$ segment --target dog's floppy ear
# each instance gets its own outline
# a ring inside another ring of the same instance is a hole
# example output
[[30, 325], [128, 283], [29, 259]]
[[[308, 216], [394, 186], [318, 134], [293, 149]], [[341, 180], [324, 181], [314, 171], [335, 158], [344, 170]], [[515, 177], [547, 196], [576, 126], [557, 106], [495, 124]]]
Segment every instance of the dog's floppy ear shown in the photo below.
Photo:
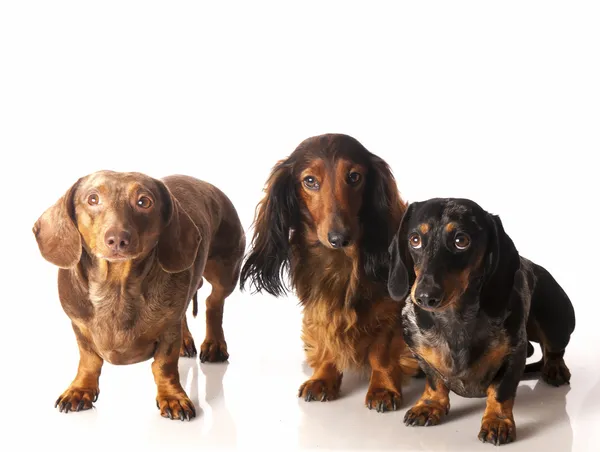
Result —
[[515, 274], [520, 265], [520, 259], [519, 254], [512, 240], [505, 231], [501, 220], [499, 216], [487, 213], [487, 219], [489, 230], [489, 236], [486, 260], [484, 270], [483, 291], [485, 292], [484, 299], [501, 298], [508, 296], [505, 292], [511, 290]]
[[371, 154], [370, 159], [370, 168], [367, 177], [367, 185], [361, 213], [361, 221], [363, 228], [361, 252], [364, 269], [366, 274], [370, 279], [385, 283], [388, 276], [389, 254], [388, 250], [390, 243], [396, 232], [406, 205], [402, 199], [397, 187], [396, 181], [390, 168], [386, 162], [378, 156]]
[[405, 299], [416, 278], [413, 260], [408, 249], [408, 225], [416, 205], [415, 203], [411, 203], [403, 216], [400, 226], [389, 247], [390, 261], [388, 283], [388, 291], [392, 299], [396, 301], [401, 301]]
[[284, 273], [289, 271], [290, 259], [290, 231], [298, 226], [299, 218], [299, 204], [296, 189], [296, 185], [292, 172], [292, 162], [288, 159], [278, 163], [273, 169], [267, 182], [265, 190], [266, 194], [257, 207], [254, 225], [254, 233], [251, 245], [251, 249], [242, 268], [240, 278], [240, 287], [242, 291], [247, 281], [259, 292], [263, 290], [274, 296], [281, 296], [287, 291], [284, 281]]
[[165, 272], [172, 273], [176, 273], [181, 272], [191, 267], [195, 260], [200, 243], [202, 239], [200, 232], [195, 224], [181, 205], [163, 182], [157, 180], [156, 182], [159, 188], [163, 207], [162, 214], [165, 225], [159, 237], [157, 248], [158, 248], [158, 261], [161, 267]]
[[61, 268], [67, 269], [73, 267], [79, 262], [82, 251], [82, 243], [79, 231], [75, 223], [74, 202], [74, 197], [81, 180], [80, 179], [68, 189], [64, 195], [43, 213], [35, 223], [32, 229], [42, 256], [49, 262]]
[[501, 270], [503, 265], [518, 258], [518, 253], [512, 240], [505, 231], [501, 220], [499, 216], [487, 213], [487, 219], [490, 233], [489, 237], [487, 255], [487, 260], [485, 264], [485, 276], [486, 280], [492, 280]]

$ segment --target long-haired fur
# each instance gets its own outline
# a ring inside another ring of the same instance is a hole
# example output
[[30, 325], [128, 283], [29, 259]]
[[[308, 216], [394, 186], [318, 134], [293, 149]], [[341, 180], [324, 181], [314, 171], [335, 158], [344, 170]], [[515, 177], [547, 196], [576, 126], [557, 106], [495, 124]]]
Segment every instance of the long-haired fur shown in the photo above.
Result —
[[[266, 184], [265, 195], [257, 207], [251, 246], [241, 271], [240, 286], [243, 291], [247, 284], [258, 292], [266, 292], [274, 296], [281, 296], [293, 289], [304, 309], [303, 337], [309, 365], [316, 368], [325, 361], [332, 362], [341, 369], [349, 366], [359, 368], [366, 364], [370, 346], [375, 343], [390, 343], [382, 347], [397, 356], [381, 358], [396, 360], [404, 373], [414, 374], [418, 366], [404, 345], [399, 321], [402, 304], [393, 302], [386, 291], [390, 259], [388, 248], [406, 209], [406, 204], [401, 197], [391, 170], [386, 162], [369, 151], [353, 137], [339, 134], [328, 134], [305, 139], [290, 156], [274, 166]], [[315, 224], [301, 194], [301, 175], [316, 158], [333, 163], [341, 158], [366, 169], [358, 220], [360, 231], [353, 245], [343, 249], [332, 249], [314, 240]]]
[[360, 215], [360, 221], [363, 228], [359, 245], [360, 253], [359, 257], [364, 275], [374, 282], [387, 283], [389, 260], [388, 246], [396, 231], [406, 206], [398, 191], [393, 173], [386, 162], [366, 149], [355, 139], [346, 135], [329, 134], [304, 140], [288, 158], [277, 163], [272, 170], [265, 188], [266, 195], [257, 207], [251, 249], [241, 270], [240, 285], [243, 290], [248, 282], [258, 292], [264, 291], [275, 296], [281, 296], [290, 290], [289, 280], [292, 257], [291, 249], [294, 244], [300, 247], [315, 245], [303, 243], [301, 234], [297, 234], [309, 217], [299, 197], [300, 184], [299, 173], [312, 158], [329, 159], [343, 157], [365, 164], [368, 169], [363, 205]]
[[288, 289], [285, 279], [290, 268], [290, 232], [299, 225], [299, 204], [292, 172], [295, 160], [291, 157], [284, 161], [281, 161], [274, 167], [266, 184], [266, 195], [257, 207], [254, 225], [254, 235], [251, 243], [252, 251], [247, 257], [241, 272], [240, 284], [242, 289], [249, 279], [258, 292], [265, 291], [271, 295], [278, 296], [284, 295]]

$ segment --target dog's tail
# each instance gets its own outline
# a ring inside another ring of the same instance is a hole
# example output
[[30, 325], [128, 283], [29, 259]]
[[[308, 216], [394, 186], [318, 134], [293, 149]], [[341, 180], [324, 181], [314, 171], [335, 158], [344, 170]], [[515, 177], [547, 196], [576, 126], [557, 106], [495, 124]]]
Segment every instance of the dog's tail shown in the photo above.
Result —
[[198, 307], [197, 292], [195, 292], [193, 296], [193, 307], [192, 314], [195, 319], [198, 313]]
[[528, 364], [525, 367], [524, 373], [526, 374], [540, 372], [543, 366], [543, 359], [542, 359], [537, 362]]
[[[527, 364], [525, 367], [524, 374], [535, 373], [541, 371], [541, 370], [543, 366], [543, 358], [538, 361], [538, 362]], [[527, 358], [528, 358], [532, 356], [534, 352], [534, 348], [530, 341], [529, 343], [528, 341], [527, 350]]]

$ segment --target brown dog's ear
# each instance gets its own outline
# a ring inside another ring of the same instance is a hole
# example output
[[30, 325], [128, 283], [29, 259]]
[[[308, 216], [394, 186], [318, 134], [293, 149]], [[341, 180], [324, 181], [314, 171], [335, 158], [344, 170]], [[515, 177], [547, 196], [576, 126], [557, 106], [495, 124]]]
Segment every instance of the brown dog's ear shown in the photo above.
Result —
[[395, 178], [389, 165], [378, 156], [371, 154], [370, 159], [370, 168], [367, 177], [367, 183], [361, 215], [361, 222], [364, 228], [363, 233], [361, 251], [363, 265], [366, 275], [372, 280], [385, 283], [388, 276], [389, 255], [388, 250], [391, 241], [399, 226], [402, 216], [406, 209], [406, 204], [399, 193]]
[[35, 223], [32, 229], [42, 256], [49, 262], [61, 268], [65, 269], [74, 267], [79, 261], [82, 253], [82, 246], [81, 237], [74, 220], [74, 196], [81, 179], [74, 183], [60, 199], [43, 213]]
[[240, 274], [240, 289], [244, 290], [245, 283], [255, 287], [256, 292], [264, 291], [276, 297], [284, 295], [288, 288], [285, 277], [290, 265], [290, 231], [297, 227], [299, 220], [299, 203], [292, 171], [293, 161], [289, 158], [279, 162], [272, 170], [266, 185], [264, 198], [257, 207], [254, 223], [254, 232], [250, 251], [247, 255]]
[[414, 264], [408, 248], [408, 244], [407, 229], [410, 218], [415, 209], [416, 203], [411, 203], [403, 217], [401, 224], [389, 247], [390, 261], [388, 281], [388, 291], [392, 299], [396, 301], [400, 301], [404, 300], [415, 280], [416, 276], [414, 272]]
[[195, 261], [199, 245], [202, 239], [200, 232], [195, 224], [190, 217], [163, 182], [156, 181], [159, 187], [163, 204], [163, 215], [166, 225], [160, 235], [158, 243], [158, 261], [164, 271], [170, 273], [176, 273], [181, 272], [191, 267]]

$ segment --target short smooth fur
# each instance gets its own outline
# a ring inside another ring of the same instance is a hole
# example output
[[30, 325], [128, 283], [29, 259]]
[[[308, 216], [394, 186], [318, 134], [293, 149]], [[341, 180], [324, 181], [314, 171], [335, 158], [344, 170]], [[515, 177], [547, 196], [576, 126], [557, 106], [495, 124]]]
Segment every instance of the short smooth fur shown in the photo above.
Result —
[[56, 402], [60, 410], [66, 412], [90, 409], [98, 397], [100, 372], [104, 361], [119, 365], [133, 364], [153, 358], [152, 369], [157, 388], [156, 402], [162, 416], [181, 420], [193, 418], [197, 412], [179, 382], [178, 361], [180, 356], [195, 356], [196, 349], [186, 321], [186, 311], [193, 297], [195, 317], [197, 310], [197, 292], [205, 279], [211, 283], [212, 291], [206, 301], [206, 338], [201, 347], [201, 361], [223, 361], [229, 357], [222, 327], [224, 299], [236, 288], [245, 246], [245, 235], [234, 206], [218, 188], [189, 176], [175, 175], [159, 180], [140, 173], [100, 171], [81, 178], [52, 206], [43, 213], [32, 228], [42, 256], [57, 267], [59, 297], [64, 310], [71, 320], [80, 353], [80, 360], [76, 378]]
[[449, 390], [464, 397], [487, 397], [487, 403], [478, 438], [497, 445], [515, 441], [516, 435], [513, 407], [518, 384], [526, 368], [526, 358], [534, 352], [530, 341], [541, 343], [543, 360], [527, 366], [527, 371], [541, 370], [542, 378], [551, 385], [568, 384], [571, 375], [562, 357], [575, 327], [574, 309], [568, 297], [548, 271], [520, 255], [498, 216], [488, 213], [472, 200], [451, 198], [436, 198], [410, 204], [390, 248], [392, 263], [388, 284], [390, 293], [395, 300], [406, 301], [403, 314], [406, 342], [417, 357], [426, 375], [426, 388], [419, 401], [405, 414], [406, 425], [436, 425], [449, 410]]

